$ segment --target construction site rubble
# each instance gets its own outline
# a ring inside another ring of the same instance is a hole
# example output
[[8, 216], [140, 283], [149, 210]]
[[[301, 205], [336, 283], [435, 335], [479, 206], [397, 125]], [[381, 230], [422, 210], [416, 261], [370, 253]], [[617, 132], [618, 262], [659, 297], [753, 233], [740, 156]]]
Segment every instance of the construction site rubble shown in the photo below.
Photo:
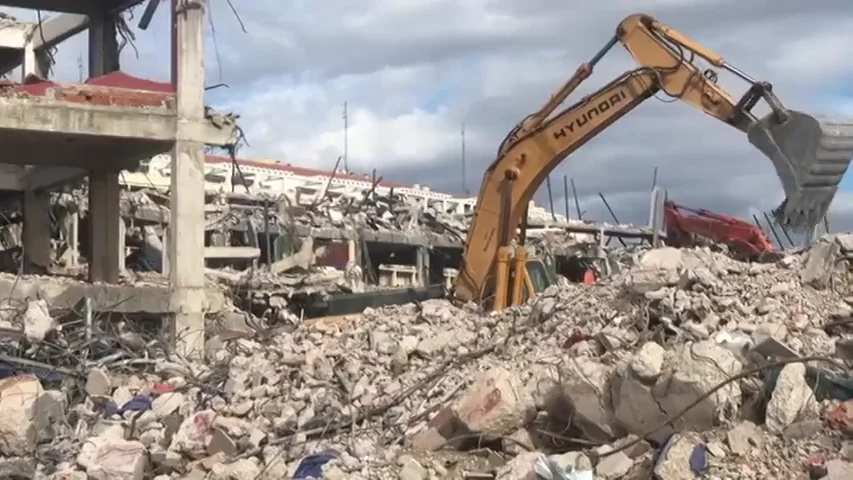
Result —
[[364, 310], [361, 314], [287, 322], [273, 326], [249, 312], [229, 311], [210, 321], [204, 364], [175, 356], [166, 335], [142, 322], [84, 318], [74, 312], [59, 312], [37, 299], [3, 310], [0, 355], [0, 477], [60, 479], [397, 479], [537, 479], [850, 478], [853, 473], [853, 347], [853, 298], [842, 246], [847, 237], [826, 237], [810, 250], [785, 256], [773, 263], [744, 263], [706, 248], [635, 251], [620, 270], [592, 285], [563, 282], [521, 306], [489, 313], [439, 300]]

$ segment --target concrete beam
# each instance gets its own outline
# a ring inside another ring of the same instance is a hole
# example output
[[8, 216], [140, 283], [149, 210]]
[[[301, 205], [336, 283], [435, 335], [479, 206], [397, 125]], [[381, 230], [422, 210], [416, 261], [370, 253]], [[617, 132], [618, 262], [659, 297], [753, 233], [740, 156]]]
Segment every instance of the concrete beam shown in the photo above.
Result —
[[160, 140], [166, 142], [173, 140], [176, 118], [175, 113], [165, 108], [159, 109], [148, 108], [142, 109], [110, 107], [28, 98], [0, 98], [0, 129], [24, 132], [24, 131], [118, 138], [137, 138], [149, 140]]
[[21, 191], [25, 190], [22, 178], [25, 172], [25, 168], [19, 165], [7, 164], [0, 164], [0, 190]]
[[29, 34], [32, 29], [37, 28], [35, 25], [26, 23], [16, 23], [6, 20], [0, 20], [0, 48], [17, 50], [21, 50], [25, 47]]
[[145, 0], [3, 0], [2, 5], [8, 7], [55, 12], [60, 12], [86, 14], [97, 12], [101, 12], [116, 13], [127, 9], [143, 2]]
[[25, 166], [13, 164], [0, 164], [0, 190], [21, 191], [27, 190], [44, 189], [76, 179], [85, 175], [84, 169], [69, 167], [59, 167]]
[[255, 259], [260, 257], [261, 249], [254, 247], [232, 246], [213, 246], [213, 247], [204, 247], [204, 255], [205, 259]]
[[[0, 98], [0, 129], [24, 133], [25, 132], [60, 133], [74, 135], [160, 141], [172, 143], [176, 140], [177, 116], [173, 110], [167, 109], [98, 106], [86, 104], [31, 98]], [[232, 127], [221, 128], [204, 119], [200, 121], [184, 121], [182, 127], [183, 137], [201, 141], [206, 144], [222, 146], [233, 144], [236, 130]]]
[[62, 42], [86, 30], [89, 26], [89, 16], [81, 14], [66, 14], [56, 16], [44, 21], [32, 39], [32, 45], [34, 49], [48, 49], [58, 45]]
[[84, 169], [71, 167], [52, 167], [28, 166], [21, 179], [25, 189], [44, 189], [48, 188], [84, 177], [86, 173]]

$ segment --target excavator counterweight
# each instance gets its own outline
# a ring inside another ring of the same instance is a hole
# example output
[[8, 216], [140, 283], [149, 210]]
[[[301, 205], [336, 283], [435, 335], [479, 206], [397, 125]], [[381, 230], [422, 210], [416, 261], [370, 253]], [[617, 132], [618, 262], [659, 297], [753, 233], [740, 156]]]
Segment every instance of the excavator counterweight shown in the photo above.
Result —
[[[464, 249], [462, 266], [454, 283], [453, 296], [460, 301], [489, 301], [495, 309], [520, 303], [538, 291], [531, 279], [530, 266], [536, 259], [530, 259], [524, 244], [524, 221], [527, 205], [548, 174], [568, 156], [649, 98], [660, 95], [679, 100], [742, 132], [752, 144], [772, 161], [784, 189], [785, 199], [774, 213], [781, 224], [803, 231], [817, 224], [826, 213], [853, 156], [853, 123], [831, 122], [785, 108], [775, 95], [771, 84], [757, 80], [726, 62], [724, 58], [647, 15], [635, 13], [620, 22], [613, 37], [586, 63], [538, 110], [521, 121], [500, 145], [496, 159], [485, 172]], [[576, 88], [591, 75], [595, 66], [616, 44], [622, 44], [639, 65], [564, 110], [554, 113]], [[750, 84], [748, 91], [738, 101], [717, 84], [718, 73], [715, 69], [725, 70]], [[772, 112], [760, 120], [751, 111], [761, 99], [769, 105]], [[698, 57], [714, 67], [702, 70], [694, 62]]]

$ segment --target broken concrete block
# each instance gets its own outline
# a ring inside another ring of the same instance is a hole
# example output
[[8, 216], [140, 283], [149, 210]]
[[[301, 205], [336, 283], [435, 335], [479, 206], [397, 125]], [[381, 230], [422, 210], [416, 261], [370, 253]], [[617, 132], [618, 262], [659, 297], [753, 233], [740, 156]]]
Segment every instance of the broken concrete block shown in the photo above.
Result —
[[533, 470], [535, 462], [543, 455], [538, 452], [524, 452], [511, 460], [497, 470], [495, 477], [501, 480], [536, 480], [538, 477]]
[[10, 377], [0, 380], [0, 450], [4, 455], [21, 456], [29, 454], [35, 448], [37, 437], [37, 429], [36, 418], [39, 413], [36, 408], [39, 398], [45, 393], [39, 381], [35, 376], [24, 376]]
[[212, 466], [208, 475], [204, 478], [207, 480], [238, 480], [259, 478], [261, 474], [261, 469], [256, 458], [249, 458], [238, 460], [230, 463], [226, 462], [217, 463]]
[[682, 250], [672, 247], [664, 247], [650, 250], [643, 255], [639, 262], [639, 266], [645, 269], [659, 270], [677, 270], [683, 265], [683, 255]]
[[[415, 434], [411, 439], [410, 442], [414, 451], [422, 452], [433, 451], [447, 443], [447, 438], [441, 434], [440, 428], [446, 426], [439, 423], [441, 422], [434, 419], [430, 423], [431, 425], [435, 423], [437, 426], [433, 427], [431, 426]], [[453, 432], [452, 420], [447, 423], [448, 436], [452, 437]], [[444, 411], [439, 413], [436, 417], [437, 418], [450, 411], [448, 408]]]
[[5, 479], [32, 478], [36, 478], [36, 463], [29, 459], [21, 457], [17, 457], [15, 458], [0, 458], [0, 478]]
[[214, 423], [218, 414], [212, 410], [206, 410], [189, 415], [182, 423], [172, 439], [169, 450], [183, 453], [194, 459], [200, 459], [207, 455], [207, 446], [213, 434]]
[[530, 432], [527, 428], [521, 428], [510, 435], [504, 440], [503, 445], [504, 451], [510, 454], [518, 455], [520, 453], [534, 449], [534, 439]]
[[727, 432], [727, 440], [730, 450], [737, 455], [745, 455], [751, 450], [753, 446], [758, 447], [762, 446], [764, 442], [764, 433], [753, 423], [745, 420]]
[[664, 360], [665, 350], [658, 344], [654, 342], [646, 342], [634, 356], [630, 364], [632, 372], [640, 379], [646, 381], [654, 381], [661, 373]]
[[24, 334], [31, 340], [36, 341], [41, 341], [49, 331], [55, 329], [57, 325], [50, 313], [47, 301], [43, 299], [29, 301], [22, 317]]
[[657, 269], [653, 270], [649, 269], [643, 269], [630, 272], [623, 280], [622, 286], [633, 293], [642, 294], [659, 290], [668, 286], [674, 286], [679, 282], [680, 276], [678, 272], [673, 270]]
[[[652, 387], [636, 377], [630, 367], [628, 362], [623, 362], [617, 368], [611, 384], [611, 397], [614, 410], [614, 418], [623, 429], [630, 433], [638, 435], [644, 435], [652, 428], [660, 426], [667, 420], [667, 416], [652, 392]], [[651, 435], [650, 439], [659, 444], [666, 440], [673, 432], [672, 427], [665, 427]]]
[[64, 419], [67, 408], [67, 398], [63, 392], [56, 390], [46, 390], [38, 399], [34, 407], [35, 414], [33, 418], [33, 423], [37, 431], [37, 442], [40, 443], [46, 441], [52, 440], [60, 430], [60, 422]]
[[[596, 441], [608, 441], [616, 437], [619, 432], [615, 428], [615, 419], [610, 406], [610, 383], [613, 369], [591, 359], [583, 357], [570, 360], [564, 365], [559, 376], [560, 383], [557, 388], [546, 392], [544, 407], [546, 411], [556, 419], [570, 421], [581, 430], [587, 438]], [[547, 380], [537, 380], [539, 388], [548, 387]]]
[[653, 471], [656, 478], [663, 480], [693, 480], [697, 477], [691, 470], [690, 459], [696, 446], [701, 443], [701, 439], [691, 434], [681, 434], [677, 433], [669, 440], [661, 453], [657, 463]]
[[484, 373], [481, 378], [468, 388], [452, 408], [459, 420], [472, 432], [480, 432], [504, 435], [511, 433], [529, 422], [535, 416], [535, 404], [518, 375], [503, 368], [495, 368]]
[[788, 329], [783, 323], [777, 322], [766, 322], [759, 325], [753, 333], [752, 336], [753, 340], [756, 345], [760, 344], [770, 338], [771, 338], [783, 343], [788, 334]]
[[86, 468], [89, 478], [96, 480], [142, 480], [146, 477], [147, 459], [147, 452], [145, 447], [141, 442], [118, 439], [111, 439], [99, 444]]
[[839, 233], [831, 236], [833, 239], [839, 246], [842, 252], [853, 252], [853, 234], [849, 233]]
[[838, 243], [826, 241], [817, 241], [808, 252], [801, 275], [801, 282], [815, 288], [822, 289], [827, 287], [832, 274], [835, 270], [836, 263], [841, 252], [841, 248]]
[[826, 467], [827, 475], [822, 480], [844, 480], [853, 478], [853, 463], [837, 459], [826, 461]]
[[467, 330], [458, 329], [442, 332], [432, 337], [420, 341], [415, 350], [420, 354], [429, 357], [433, 356], [442, 351], [450, 348], [454, 348], [461, 345], [465, 345], [476, 340], [476, 334]]
[[213, 455], [220, 453], [222, 453], [229, 457], [235, 455], [238, 451], [237, 443], [231, 438], [231, 436], [222, 429], [217, 427], [213, 429], [213, 432], [207, 446], [208, 454]]
[[[634, 463], [632, 459], [622, 451], [618, 451], [601, 459], [595, 467], [596, 478], [604, 480], [613, 480], [622, 479], [631, 469]], [[611, 447], [604, 447], [600, 453], [609, 451]]]
[[85, 389], [90, 396], [101, 397], [109, 396], [112, 390], [112, 381], [108, 372], [103, 369], [95, 367], [91, 369], [88, 374]]
[[398, 460], [398, 462], [401, 466], [399, 477], [400, 480], [426, 480], [429, 476], [429, 472], [419, 462], [409, 455], [403, 455]]
[[178, 411], [178, 410], [184, 402], [185, 398], [184, 394], [179, 392], [168, 392], [160, 395], [152, 401], [152, 411], [156, 416], [158, 418], [163, 418]]
[[805, 380], [806, 366], [801, 363], [792, 363], [785, 366], [778, 375], [771, 397], [767, 405], [765, 424], [770, 431], [776, 434], [784, 433], [785, 429], [796, 421], [806, 419], [814, 415], [818, 409], [817, 402], [814, 397], [814, 393]]
[[742, 365], [731, 351], [709, 340], [683, 346], [666, 363], [663, 374], [659, 377], [653, 389], [654, 395], [667, 416], [676, 416], [689, 405], [701, 398], [700, 402], [677, 419], [673, 426], [678, 431], [688, 430], [701, 431], [712, 428], [721, 412], [741, 405], [741, 390], [736, 382], [729, 384], [712, 394], [707, 395], [715, 386], [741, 371]]

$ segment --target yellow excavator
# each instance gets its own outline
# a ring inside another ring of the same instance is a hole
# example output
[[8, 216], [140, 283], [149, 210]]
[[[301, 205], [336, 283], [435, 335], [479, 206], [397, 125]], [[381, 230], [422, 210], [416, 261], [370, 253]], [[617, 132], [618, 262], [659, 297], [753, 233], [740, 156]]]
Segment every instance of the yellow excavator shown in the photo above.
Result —
[[[619, 25], [613, 38], [587, 63], [582, 66], [539, 111], [529, 116], [514, 128], [500, 146], [497, 157], [485, 173], [464, 248], [463, 261], [451, 295], [458, 301], [475, 301], [497, 310], [521, 303], [553, 282], [554, 277], [540, 260], [531, 258], [524, 244], [524, 224], [527, 204], [548, 174], [566, 157], [644, 101], [658, 94], [681, 100], [745, 133], [750, 143], [772, 160], [787, 197], [773, 213], [779, 222], [794, 228], [806, 229], [814, 226], [824, 217], [853, 156], [853, 124], [821, 120], [801, 112], [786, 109], [774, 94], [771, 85], [757, 80], [729, 64], [720, 56], [647, 15], [635, 14], [624, 19]], [[550, 116], [592, 72], [594, 67], [617, 43], [622, 43], [640, 66], [626, 73], [556, 115]], [[751, 85], [745, 95], [738, 101], [717, 85], [718, 72], [710, 68], [703, 71], [693, 63], [698, 57], [715, 68], [730, 72]], [[750, 112], [762, 98], [772, 111], [760, 120]]]

